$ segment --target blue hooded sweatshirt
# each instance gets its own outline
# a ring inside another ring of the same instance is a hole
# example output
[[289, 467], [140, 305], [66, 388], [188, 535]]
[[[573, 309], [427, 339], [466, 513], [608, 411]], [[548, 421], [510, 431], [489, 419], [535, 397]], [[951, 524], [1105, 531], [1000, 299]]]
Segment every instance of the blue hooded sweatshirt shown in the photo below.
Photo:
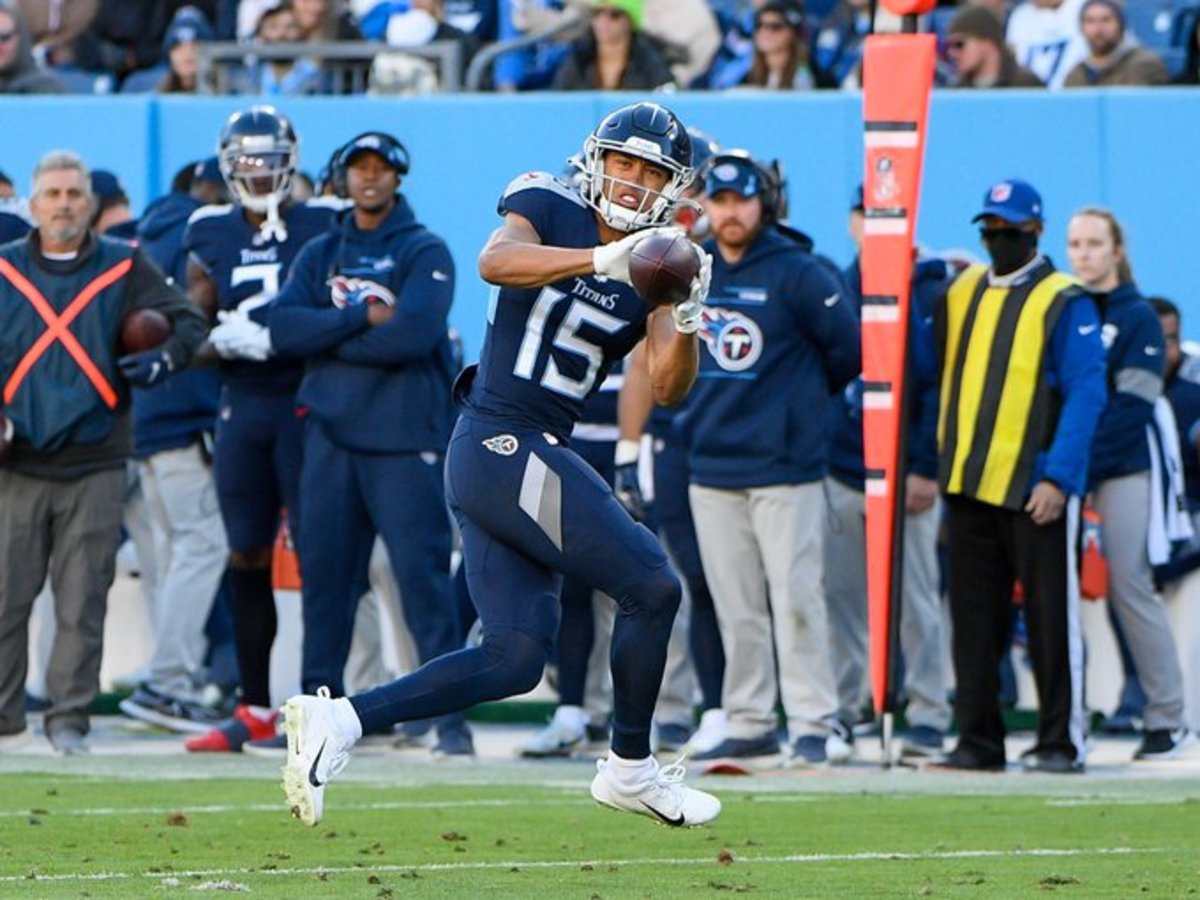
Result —
[[699, 373], [684, 413], [681, 433], [688, 437], [692, 483], [723, 489], [742, 489], [769, 485], [806, 483], [822, 479], [827, 472], [829, 445], [827, 418], [830, 399], [861, 371], [860, 332], [857, 317], [839, 274], [790, 235], [770, 227], [758, 234], [739, 261], [727, 264], [711, 239], [704, 246], [713, 256], [712, 282], [702, 324]]
[[[395, 209], [377, 229], [362, 231], [356, 226], [352, 209], [342, 213], [338, 229], [310, 241], [297, 257], [285, 286], [272, 302], [251, 315], [270, 328], [276, 354], [305, 358], [306, 368], [296, 401], [322, 423], [330, 439], [349, 450], [373, 453], [444, 452], [452, 423], [451, 384], [455, 373], [447, 320], [454, 289], [454, 265], [444, 241], [419, 224], [404, 197], [398, 194]], [[393, 304], [397, 312], [387, 323], [372, 328], [367, 321], [368, 306], [375, 301]]]

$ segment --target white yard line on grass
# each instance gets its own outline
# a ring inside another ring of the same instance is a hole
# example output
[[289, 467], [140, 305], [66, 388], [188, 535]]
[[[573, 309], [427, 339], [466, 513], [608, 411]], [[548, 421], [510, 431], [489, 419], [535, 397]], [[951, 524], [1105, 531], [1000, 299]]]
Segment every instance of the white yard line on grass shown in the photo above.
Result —
[[[176, 871], [72, 873], [41, 875], [35, 873], [0, 877], [0, 884], [23, 882], [78, 882], [142, 879], [220, 878], [254, 876], [293, 876], [414, 872], [434, 872], [480, 870], [562, 869], [571, 868], [711, 865], [719, 862], [714, 855], [686, 858], [540, 860], [519, 860], [480, 862], [364, 865], [360, 866], [269, 868], [229, 868]], [[735, 856], [734, 862], [740, 864], [809, 864], [851, 862], [921, 861], [1028, 857], [1045, 858], [1148, 855], [1168, 852], [1164, 848], [1032, 848], [1009, 850], [971, 850], [915, 853], [909, 852], [870, 852], [839, 854], [799, 854], [776, 856]]]

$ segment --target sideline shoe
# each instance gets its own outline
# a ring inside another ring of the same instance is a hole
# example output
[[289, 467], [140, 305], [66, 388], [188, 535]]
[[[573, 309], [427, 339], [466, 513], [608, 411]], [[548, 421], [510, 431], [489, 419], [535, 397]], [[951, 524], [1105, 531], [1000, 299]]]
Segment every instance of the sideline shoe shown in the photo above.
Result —
[[248, 705], [238, 705], [233, 716], [227, 723], [185, 741], [185, 748], [191, 752], [241, 752], [248, 741], [261, 740], [274, 737], [276, 733], [277, 712], [271, 710], [261, 715]]
[[691, 729], [687, 724], [679, 723], [664, 722], [655, 724], [652, 735], [652, 740], [657, 752], [679, 752], [686, 746], [691, 735]]
[[788, 761], [790, 765], [805, 766], [805, 765], [814, 766], [823, 764], [828, 761], [827, 748], [827, 738], [819, 735], [802, 735], [792, 744], [790, 757]]
[[288, 700], [283, 707], [284, 727], [287, 738], [287, 758], [283, 768], [283, 787], [292, 815], [312, 827], [320, 821], [323, 811], [323, 795], [326, 784], [347, 766], [350, 751], [362, 734], [361, 724], [346, 698], [331, 699], [328, 688], [320, 687], [316, 696], [297, 695]]
[[177, 732], [203, 734], [219, 724], [222, 718], [216, 710], [191, 700], [155, 690], [147, 684], [140, 684], [131, 696], [120, 702], [119, 709], [126, 716]]
[[924, 757], [939, 756], [943, 753], [944, 745], [944, 732], [930, 726], [916, 725], [898, 735], [901, 742], [901, 752], [903, 756], [914, 757]]
[[686, 771], [681, 761], [658, 769], [650, 780], [631, 790], [618, 786], [610, 776], [609, 760], [597, 760], [597, 773], [591, 784], [591, 796], [599, 803], [605, 806], [646, 816], [662, 824], [673, 827], [689, 827], [704, 824], [715, 819], [721, 810], [721, 802], [712, 795], [686, 786], [683, 782]]
[[839, 719], [833, 719], [830, 724], [830, 733], [825, 740], [824, 749], [826, 760], [832, 765], [840, 765], [848, 763], [855, 756], [855, 736], [851, 727]]
[[1196, 744], [1197, 736], [1186, 727], [1177, 729], [1162, 729], [1147, 731], [1133, 758], [1135, 760], [1148, 761], [1169, 760], [1178, 758], [1182, 752]]
[[1020, 759], [1023, 770], [1032, 773], [1059, 774], [1082, 774], [1085, 770], [1085, 764], [1066, 753], [1059, 751], [1035, 751], [1023, 753]]
[[780, 750], [779, 742], [774, 733], [768, 733], [755, 738], [727, 738], [719, 744], [706, 752], [693, 755], [691, 759], [700, 760], [711, 760], [729, 758], [745, 758], [774, 756], [779, 754]]
[[586, 723], [580, 721], [571, 713], [579, 707], [558, 707], [548, 725], [521, 746], [519, 752], [520, 757], [533, 759], [570, 756], [573, 751], [582, 746], [587, 735]]
[[437, 731], [437, 741], [430, 753], [436, 758], [448, 758], [453, 757], [461, 759], [475, 757], [475, 751], [472, 734], [465, 722], [445, 727], [439, 727]]
[[724, 742], [727, 736], [727, 722], [724, 710], [718, 707], [709, 709], [702, 713], [697, 729], [688, 742], [685, 749], [694, 757], [698, 754], [706, 753]]
[[1002, 760], [998, 761], [984, 761], [961, 748], [956, 748], [948, 754], [932, 762], [930, 767], [936, 769], [964, 771], [995, 772], [1004, 772], [1007, 764]]
[[71, 726], [63, 726], [52, 731], [47, 734], [48, 739], [53, 748], [58, 754], [66, 756], [81, 755], [89, 753], [90, 749], [85, 739], [84, 733], [81, 729]]

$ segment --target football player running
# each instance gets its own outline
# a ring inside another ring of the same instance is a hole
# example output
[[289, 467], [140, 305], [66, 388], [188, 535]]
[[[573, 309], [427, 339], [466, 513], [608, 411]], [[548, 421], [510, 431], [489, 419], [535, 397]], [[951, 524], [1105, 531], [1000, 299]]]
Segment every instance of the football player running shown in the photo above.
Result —
[[276, 714], [272, 711], [269, 690], [269, 661], [277, 627], [271, 571], [273, 549], [282, 509], [287, 508], [295, 535], [303, 431], [296, 410], [295, 395], [304, 373], [304, 360], [273, 358], [269, 330], [249, 319], [249, 312], [270, 302], [284, 283], [293, 261], [306, 241], [329, 231], [343, 202], [324, 198], [294, 204], [289, 199], [298, 161], [298, 140], [288, 119], [270, 106], [255, 106], [230, 116], [218, 141], [218, 159], [234, 204], [202, 207], [191, 216], [184, 240], [188, 255], [188, 294], [217, 324], [208, 339], [221, 358], [222, 390], [216, 430], [214, 477], [230, 550], [229, 562], [235, 637], [241, 680], [240, 704], [228, 724], [186, 741], [188, 751], [240, 752], [248, 741], [274, 738]]
[[599, 764], [590, 791], [598, 803], [674, 826], [700, 825], [716, 818], [722, 805], [714, 796], [684, 786], [682, 764], [661, 768], [650, 752], [651, 720], [663, 672], [666, 647], [682, 590], [656, 537], [624, 510], [598, 475], [566, 445], [582, 405], [611, 367], [644, 338], [656, 401], [676, 404], [693, 384], [698, 362], [696, 337], [712, 262], [697, 248], [702, 265], [688, 298], [677, 305], [653, 310], [630, 288], [629, 253], [650, 232], [665, 229], [692, 178], [690, 137], [675, 115], [655, 103], [637, 103], [608, 114], [585, 142], [582, 183], [577, 190], [540, 171], [520, 176], [508, 186], [498, 206], [504, 220], [478, 258], [482, 278], [496, 286], [480, 363], [463, 371], [455, 387], [462, 410], [449, 446], [446, 469], [447, 495], [461, 528], [467, 579], [483, 628], [482, 645], [440, 657], [395, 682], [350, 698], [294, 697], [284, 706], [289, 747], [283, 782], [292, 813], [309, 825], [321, 820], [325, 784], [348, 764], [349, 752], [362, 733], [400, 721], [425, 718], [533, 689], [556, 642], [562, 576], [574, 577], [613, 597], [619, 607], [612, 643], [614, 718], [611, 751]]

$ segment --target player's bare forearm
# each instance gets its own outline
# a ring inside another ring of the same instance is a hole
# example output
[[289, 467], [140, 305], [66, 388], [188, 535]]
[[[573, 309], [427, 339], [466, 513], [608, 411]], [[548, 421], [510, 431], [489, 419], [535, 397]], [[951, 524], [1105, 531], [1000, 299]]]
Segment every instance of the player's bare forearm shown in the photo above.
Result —
[[617, 412], [620, 440], [640, 440], [654, 405], [654, 396], [648, 370], [646, 345], [644, 341], [637, 345], [626, 360], [623, 383], [618, 396], [618, 407]]
[[478, 262], [480, 276], [489, 283], [505, 287], [537, 287], [570, 277], [588, 275], [594, 272], [592, 249], [543, 246], [537, 232], [529, 221], [520, 215], [509, 212], [506, 217], [504, 224], [492, 234], [480, 255]]
[[652, 313], [648, 322], [646, 343], [648, 368], [654, 402], [663, 406], [673, 406], [682, 401], [694, 382], [698, 368], [698, 342], [696, 336], [682, 334], [676, 330], [670, 309], [659, 308]]

